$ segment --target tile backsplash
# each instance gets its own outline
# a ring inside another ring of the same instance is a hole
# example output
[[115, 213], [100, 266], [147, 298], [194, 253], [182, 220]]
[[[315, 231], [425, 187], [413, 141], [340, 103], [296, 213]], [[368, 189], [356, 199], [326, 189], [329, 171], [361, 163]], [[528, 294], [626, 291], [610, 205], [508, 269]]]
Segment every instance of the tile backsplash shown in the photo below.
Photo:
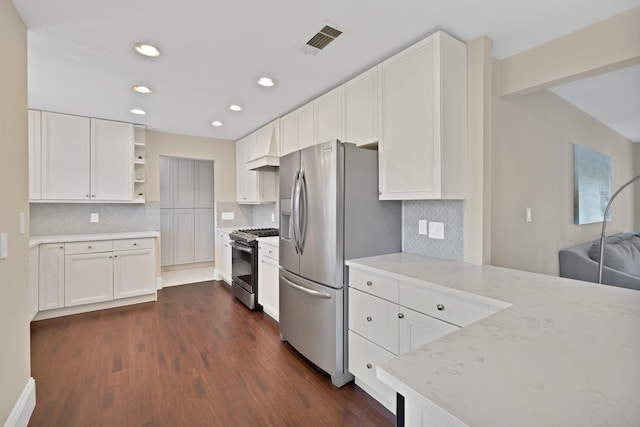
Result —
[[[159, 202], [147, 202], [143, 204], [119, 204], [115, 203], [95, 204], [73, 203], [30, 203], [30, 235], [57, 235], [80, 234], [108, 233], [138, 231], [158, 231], [160, 227]], [[90, 223], [90, 213], [99, 213], [99, 223]]]
[[[464, 256], [463, 239], [463, 229], [464, 205], [462, 200], [443, 200], [421, 201], [403, 201], [403, 252], [451, 260], [462, 261]], [[444, 223], [444, 240], [430, 239], [427, 235], [419, 235], [419, 220], [435, 221]]]
[[[216, 202], [216, 209], [217, 227], [222, 228], [231, 228], [254, 227], [265, 228], [278, 227], [279, 222], [278, 203], [269, 203], [257, 205], [245, 205], [232, 202]], [[222, 219], [222, 212], [234, 213], [234, 219], [230, 220]], [[275, 220], [276, 221], [272, 221], [272, 213]]]

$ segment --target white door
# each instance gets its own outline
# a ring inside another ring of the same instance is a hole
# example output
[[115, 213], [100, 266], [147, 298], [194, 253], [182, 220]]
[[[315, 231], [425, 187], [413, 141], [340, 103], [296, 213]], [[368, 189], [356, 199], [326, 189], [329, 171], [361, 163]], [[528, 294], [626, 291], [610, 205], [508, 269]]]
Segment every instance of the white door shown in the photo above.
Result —
[[194, 209], [173, 209], [173, 264], [179, 264], [194, 263]]
[[326, 142], [335, 139], [342, 139], [342, 87], [340, 86], [314, 100], [315, 128], [315, 134], [314, 143], [317, 144]]
[[399, 307], [399, 338], [400, 354], [406, 353], [438, 339], [459, 329], [457, 326], [438, 320], [434, 318], [404, 307]]
[[91, 199], [100, 200], [129, 201], [133, 199], [134, 141], [134, 129], [132, 124], [105, 120], [91, 119]]
[[194, 160], [190, 159], [174, 158], [173, 161], [173, 208], [194, 208]]
[[195, 160], [194, 183], [194, 207], [203, 209], [214, 208], [214, 162], [207, 160]]
[[90, 200], [90, 118], [46, 112], [42, 112], [42, 199], [79, 200]]
[[195, 237], [194, 246], [194, 262], [209, 262], [214, 260], [214, 237], [215, 233], [214, 226], [214, 209], [194, 209], [194, 216]]
[[123, 298], [154, 293], [156, 288], [155, 283], [155, 250], [147, 249], [139, 250], [118, 251], [114, 252], [113, 277], [113, 288], [114, 298]]
[[38, 295], [39, 303], [38, 307], [40, 311], [64, 307], [65, 301], [65, 268], [64, 243], [40, 244], [39, 255], [39, 290]]
[[174, 265], [173, 258], [174, 245], [173, 230], [173, 209], [160, 209], [160, 218], [161, 248], [161, 266]]
[[343, 85], [343, 135], [344, 141], [360, 145], [378, 142], [378, 111], [379, 107], [378, 100], [378, 80], [377, 75], [379, 68], [374, 67]]
[[38, 290], [39, 268], [39, 264], [38, 247], [34, 247], [29, 249], [29, 317], [31, 321], [38, 312]]
[[29, 169], [29, 200], [37, 200], [41, 198], [41, 160], [42, 156], [41, 147], [41, 111], [29, 110], [28, 113], [28, 137]]
[[98, 253], [79, 254], [69, 255], [65, 256], [65, 307], [112, 300], [113, 298], [113, 252], [96, 252]]
[[160, 208], [173, 208], [173, 163], [174, 159], [171, 157], [163, 156], [159, 156], [160, 192]]

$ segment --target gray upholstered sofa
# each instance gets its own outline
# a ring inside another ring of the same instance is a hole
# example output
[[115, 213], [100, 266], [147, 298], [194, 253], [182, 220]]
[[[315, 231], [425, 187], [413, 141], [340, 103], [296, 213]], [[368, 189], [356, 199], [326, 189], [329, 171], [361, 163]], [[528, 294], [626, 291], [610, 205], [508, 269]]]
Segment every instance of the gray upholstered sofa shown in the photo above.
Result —
[[[605, 245], [603, 280], [604, 284], [640, 290], [640, 234], [629, 232], [616, 234], [607, 238]], [[600, 239], [598, 239], [571, 247], [559, 251], [560, 271], [560, 276], [575, 279], [598, 283], [598, 267]]]

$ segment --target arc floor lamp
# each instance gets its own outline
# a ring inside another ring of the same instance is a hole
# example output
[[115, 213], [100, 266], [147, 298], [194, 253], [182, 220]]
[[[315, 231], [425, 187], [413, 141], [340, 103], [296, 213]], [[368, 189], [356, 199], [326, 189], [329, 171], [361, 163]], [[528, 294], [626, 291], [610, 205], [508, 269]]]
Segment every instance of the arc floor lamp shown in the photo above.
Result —
[[640, 174], [628, 181], [619, 188], [613, 195], [610, 199], [605, 209], [604, 213], [602, 230], [600, 244], [600, 255], [598, 271], [598, 283], [602, 285], [603, 269], [604, 264], [603, 261], [604, 256], [605, 234], [607, 221], [606, 221], [612, 202], [621, 191], [632, 183], [639, 179], [640, 179]]

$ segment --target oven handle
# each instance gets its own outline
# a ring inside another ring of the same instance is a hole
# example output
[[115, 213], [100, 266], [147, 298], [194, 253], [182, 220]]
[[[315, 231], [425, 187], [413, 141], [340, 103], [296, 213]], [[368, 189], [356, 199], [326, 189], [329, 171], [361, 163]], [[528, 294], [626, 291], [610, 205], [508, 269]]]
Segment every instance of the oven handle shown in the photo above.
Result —
[[282, 275], [280, 275], [280, 279], [290, 286], [298, 290], [313, 296], [316, 297], [327, 299], [331, 299], [331, 295], [327, 293], [318, 291], [304, 287], [300, 285], [298, 285], [292, 282]]
[[252, 253], [252, 249], [250, 248], [246, 248], [232, 242], [230, 245], [231, 247], [243, 252], [250, 253], [250, 254]]

